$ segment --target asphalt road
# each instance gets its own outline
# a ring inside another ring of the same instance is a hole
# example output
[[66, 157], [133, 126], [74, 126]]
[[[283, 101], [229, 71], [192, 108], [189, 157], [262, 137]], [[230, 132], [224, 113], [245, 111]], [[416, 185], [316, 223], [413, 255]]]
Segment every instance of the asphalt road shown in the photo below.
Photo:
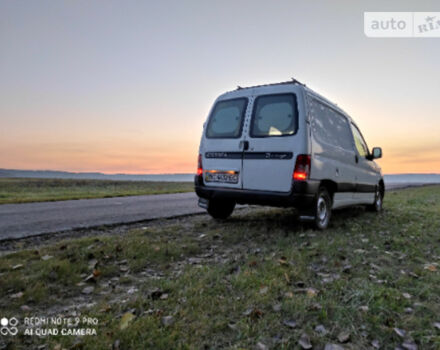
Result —
[[[8, 239], [16, 239], [48, 233], [54, 233], [79, 228], [95, 227], [102, 225], [129, 223], [151, 219], [164, 218], [204, 212], [204, 209], [198, 208], [196, 193], [182, 193], [178, 194], [152, 195], [106, 198], [102, 199], [92, 199], [16, 204], [6, 204], [0, 205], [0, 241]], [[387, 190], [424, 185], [401, 183], [385, 185]]]
[[104, 225], [125, 223], [197, 213], [206, 211], [197, 205], [197, 197], [195, 193], [182, 193], [178, 194], [151, 195], [93, 199], [17, 204], [6, 204], [0, 205], [0, 240], [15, 239], [49, 233], [58, 232], [78, 228], [83, 228]]

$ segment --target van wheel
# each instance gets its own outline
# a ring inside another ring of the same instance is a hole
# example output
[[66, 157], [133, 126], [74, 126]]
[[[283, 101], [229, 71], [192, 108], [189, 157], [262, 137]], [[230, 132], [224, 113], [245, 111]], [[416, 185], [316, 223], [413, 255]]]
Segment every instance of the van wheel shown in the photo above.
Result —
[[325, 187], [321, 187], [319, 190], [315, 205], [315, 213], [314, 225], [316, 229], [323, 230], [328, 227], [331, 216], [331, 208], [332, 204], [331, 198], [328, 191]]
[[383, 202], [384, 192], [382, 186], [383, 185], [378, 185], [376, 189], [375, 196], [375, 200], [373, 204], [367, 206], [367, 210], [374, 212], [381, 212], [383, 208]]
[[210, 199], [209, 202], [207, 210], [210, 216], [216, 219], [225, 219], [229, 217], [232, 213], [235, 207], [235, 203], [234, 201], [222, 200], [214, 200]]

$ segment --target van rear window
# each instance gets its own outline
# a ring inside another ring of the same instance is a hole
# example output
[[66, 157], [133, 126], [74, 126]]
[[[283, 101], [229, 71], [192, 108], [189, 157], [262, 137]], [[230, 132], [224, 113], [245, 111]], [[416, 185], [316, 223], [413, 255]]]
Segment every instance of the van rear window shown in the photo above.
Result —
[[251, 137], [257, 137], [284, 136], [292, 135], [296, 133], [298, 126], [298, 117], [296, 96], [293, 94], [277, 94], [275, 95], [267, 95], [259, 96], [256, 100], [253, 113], [251, 125]]
[[217, 102], [212, 112], [207, 125], [206, 136], [209, 138], [238, 138], [241, 136], [242, 124], [246, 109], [247, 103], [248, 102], [246, 98], [239, 98], [235, 99], [227, 100]]

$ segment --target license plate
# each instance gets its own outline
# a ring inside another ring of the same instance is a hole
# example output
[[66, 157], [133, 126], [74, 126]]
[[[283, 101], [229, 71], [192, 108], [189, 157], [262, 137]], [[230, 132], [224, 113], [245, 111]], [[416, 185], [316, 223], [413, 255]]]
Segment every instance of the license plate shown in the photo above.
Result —
[[239, 175], [238, 173], [234, 173], [220, 172], [207, 172], [205, 175], [205, 181], [208, 182], [232, 183], [234, 184], [238, 183]]

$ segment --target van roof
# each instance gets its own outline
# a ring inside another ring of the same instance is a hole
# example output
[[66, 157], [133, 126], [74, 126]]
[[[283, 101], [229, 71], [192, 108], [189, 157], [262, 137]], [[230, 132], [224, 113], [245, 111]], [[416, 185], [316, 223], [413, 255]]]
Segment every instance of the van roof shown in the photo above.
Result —
[[304, 84], [292, 77], [291, 80], [275, 83], [262, 84], [258, 85], [242, 87], [243, 86], [239, 86], [234, 90], [229, 91], [224, 93], [219, 97], [225, 97], [235, 92], [242, 91], [247, 89], [251, 89], [263, 87], [277, 86], [282, 85], [287, 85], [291, 84], [300, 86], [304, 91], [312, 95], [316, 98], [329, 104], [335, 109], [348, 118], [352, 122], [354, 122], [352, 118], [341, 108], [335, 103], [329, 100], [320, 94], [306, 86], [306, 84]]

